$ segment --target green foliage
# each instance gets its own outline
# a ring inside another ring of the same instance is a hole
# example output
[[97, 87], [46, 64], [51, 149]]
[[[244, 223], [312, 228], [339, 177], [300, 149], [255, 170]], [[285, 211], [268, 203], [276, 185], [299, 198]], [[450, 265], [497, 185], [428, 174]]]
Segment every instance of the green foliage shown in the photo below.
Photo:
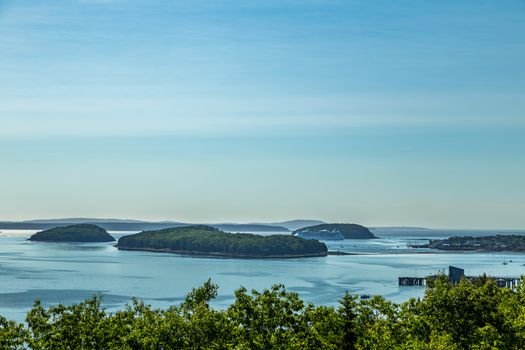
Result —
[[212, 227], [198, 225], [151, 231], [145, 231], [137, 234], [125, 236], [120, 238], [117, 245], [119, 249], [166, 251], [195, 254], [208, 254], [220, 256], [251, 257], [284, 257], [326, 255], [327, 249], [325, 244], [315, 240], [307, 240], [287, 235], [278, 235], [264, 236], [252, 234], [238, 233], [234, 234], [224, 232]]
[[122, 310], [112, 314], [105, 312], [101, 305], [101, 299], [98, 295], [77, 305], [66, 306], [62, 305], [45, 308], [37, 301], [27, 316], [25, 325], [0, 317], [0, 349], [12, 350], [83, 349], [153, 350], [172, 349], [329, 349], [362, 350], [366, 349], [453, 350], [469, 349], [474, 350], [498, 349], [505, 350], [523, 349], [525, 342], [525, 285], [521, 286], [514, 291], [497, 287], [491, 279], [482, 277], [472, 282], [464, 280], [455, 286], [442, 277], [437, 277], [422, 299], [413, 299], [401, 304], [392, 303], [379, 296], [361, 302], [349, 294], [343, 295], [338, 308], [303, 303], [297, 293], [287, 291], [283, 285], [277, 285], [261, 292], [240, 288], [235, 293], [235, 300], [226, 310], [216, 310], [209, 305], [217, 295], [218, 287], [209, 280], [200, 288], [193, 289], [179, 306], [173, 306], [165, 310], [155, 309], [136, 299]]
[[13, 321], [10, 321], [1, 316], [0, 317], [0, 349], [11, 350], [19, 349], [23, 349], [24, 342], [27, 337], [26, 331], [22, 325], [20, 325]]
[[296, 337], [300, 335], [303, 331], [302, 324], [300, 317], [304, 308], [304, 303], [300, 299], [296, 293], [287, 293], [283, 285], [274, 285], [271, 290], [265, 290], [262, 294], [254, 290], [250, 296], [243, 287], [235, 292], [236, 301], [228, 310], [228, 316], [235, 323], [240, 326], [240, 335], [245, 341], [242, 346], [251, 349], [268, 349], [279, 348], [284, 344], [297, 343]]
[[357, 316], [356, 309], [357, 308], [356, 297], [350, 295], [347, 291], [343, 298], [340, 302], [341, 306], [339, 309], [339, 315], [341, 316], [342, 322], [341, 329], [342, 327], [342, 349], [347, 350], [356, 350], [357, 334], [357, 324], [356, 320]]
[[209, 304], [217, 295], [218, 290], [218, 286], [212, 283], [210, 278], [203, 286], [199, 288], [195, 288], [189, 293], [187, 295], [184, 301], [181, 306], [181, 309], [190, 312], [196, 308], [200, 306], [207, 308], [209, 308]]
[[57, 242], [111, 242], [116, 240], [112, 236], [108, 234], [106, 230], [98, 226], [90, 224], [79, 224], [77, 225], [73, 225], [53, 228], [39, 232], [31, 236], [28, 240], [34, 241]]

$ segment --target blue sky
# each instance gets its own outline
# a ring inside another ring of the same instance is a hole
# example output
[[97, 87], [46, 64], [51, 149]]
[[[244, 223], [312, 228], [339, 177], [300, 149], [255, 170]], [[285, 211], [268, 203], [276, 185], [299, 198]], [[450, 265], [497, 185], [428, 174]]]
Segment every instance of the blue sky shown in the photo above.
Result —
[[5, 0], [0, 2], [0, 220], [84, 216], [182, 220], [196, 222], [241, 221], [268, 221], [295, 218], [311, 218], [376, 225], [416, 225], [438, 227], [503, 228], [525, 228], [525, 6], [524, 1], [161, 1], [91, 0], [67, 1]]

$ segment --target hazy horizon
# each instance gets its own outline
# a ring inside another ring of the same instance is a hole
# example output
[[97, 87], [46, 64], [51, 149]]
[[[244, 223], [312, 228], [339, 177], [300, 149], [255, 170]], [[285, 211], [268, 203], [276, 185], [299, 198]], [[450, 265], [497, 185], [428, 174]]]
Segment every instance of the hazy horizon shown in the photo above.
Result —
[[366, 1], [199, 1], [180, 3], [162, 0], [6, 1], [0, 4], [0, 220], [71, 217], [113, 217], [192, 222], [270, 222], [299, 218], [320, 218], [328, 222], [353, 222], [369, 226], [419, 226], [423, 227], [525, 229], [525, 3], [521, 1]]
[[30, 218], [14, 220], [8, 220], [0, 219], [0, 222], [25, 222], [40, 221], [69, 220], [73, 221], [90, 220], [94, 222], [98, 220], [103, 221], [132, 221], [158, 223], [169, 222], [187, 224], [215, 224], [226, 225], [230, 224], [237, 225], [276, 225], [282, 223], [297, 221], [318, 221], [330, 224], [337, 223], [350, 223], [362, 225], [371, 228], [392, 228], [394, 229], [401, 228], [439, 230], [457, 230], [475, 231], [479, 230], [484, 231], [498, 230], [513, 231], [524, 231], [525, 227], [491, 227], [451, 226], [429, 226], [421, 225], [399, 224], [382, 224], [378, 225], [361, 223], [352, 221], [330, 221], [319, 219], [285, 219], [250, 221], [238, 221], [226, 220], [211, 222], [200, 221], [194, 222], [176, 219], [158, 219], [152, 220], [148, 219], [126, 218], [94, 217], [54, 217], [52, 218]]

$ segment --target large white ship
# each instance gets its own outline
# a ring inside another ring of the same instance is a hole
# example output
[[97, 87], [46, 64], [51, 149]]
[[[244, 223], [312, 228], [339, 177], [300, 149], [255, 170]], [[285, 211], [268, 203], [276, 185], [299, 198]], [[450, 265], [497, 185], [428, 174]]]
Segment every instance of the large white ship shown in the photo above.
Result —
[[340, 233], [337, 231], [322, 230], [318, 232], [301, 231], [294, 234], [297, 238], [298, 237], [306, 239], [327, 240], [343, 240], [344, 236]]

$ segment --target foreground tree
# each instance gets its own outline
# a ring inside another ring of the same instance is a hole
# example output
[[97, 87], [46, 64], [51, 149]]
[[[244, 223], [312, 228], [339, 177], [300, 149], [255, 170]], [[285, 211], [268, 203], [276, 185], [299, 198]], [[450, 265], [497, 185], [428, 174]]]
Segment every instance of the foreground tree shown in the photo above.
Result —
[[483, 276], [475, 281], [462, 280], [459, 284], [452, 284], [444, 277], [438, 277], [430, 286], [422, 299], [413, 299], [401, 304], [392, 303], [379, 296], [359, 301], [348, 293], [343, 296], [337, 308], [303, 303], [297, 293], [287, 291], [283, 285], [277, 285], [261, 292], [240, 288], [235, 293], [235, 301], [225, 310], [216, 310], [210, 306], [219, 288], [209, 280], [201, 287], [192, 290], [181, 304], [164, 310], [155, 309], [137, 299], [117, 313], [108, 313], [101, 307], [101, 296], [96, 296], [77, 305], [66, 306], [62, 305], [45, 308], [37, 301], [27, 316], [25, 325], [0, 317], [0, 349], [12, 350], [27, 349], [35, 350], [76, 349], [160, 350], [167, 349], [320, 349], [369, 350], [390, 349], [432, 350], [489, 349], [515, 350], [524, 348], [525, 340], [525, 284], [513, 291], [497, 287], [491, 279]]
[[27, 337], [26, 332], [23, 326], [13, 321], [10, 321], [1, 316], [0, 317], [0, 349], [11, 350], [23, 349], [24, 342]]

